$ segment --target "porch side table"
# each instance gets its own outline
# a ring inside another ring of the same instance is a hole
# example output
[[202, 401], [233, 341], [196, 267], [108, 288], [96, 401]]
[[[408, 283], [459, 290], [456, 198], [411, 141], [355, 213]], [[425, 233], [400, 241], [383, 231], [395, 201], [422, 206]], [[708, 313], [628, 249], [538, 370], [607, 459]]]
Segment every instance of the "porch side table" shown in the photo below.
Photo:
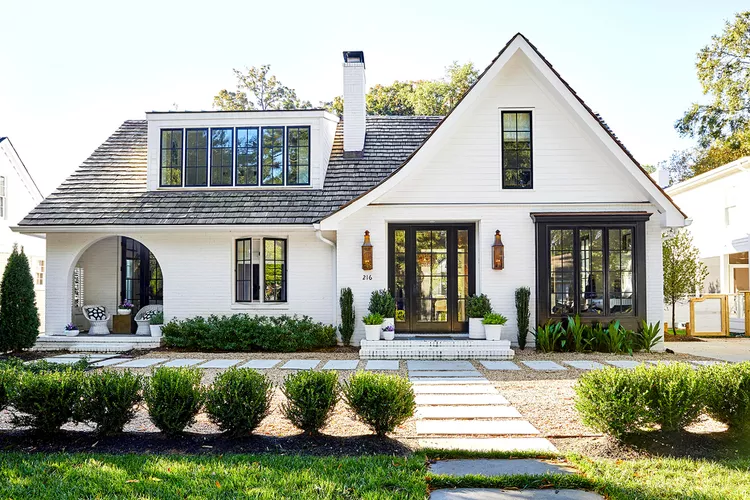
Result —
[[112, 322], [113, 326], [112, 333], [119, 334], [128, 334], [132, 333], [131, 328], [131, 314], [122, 315], [118, 314], [114, 314], [112, 318]]

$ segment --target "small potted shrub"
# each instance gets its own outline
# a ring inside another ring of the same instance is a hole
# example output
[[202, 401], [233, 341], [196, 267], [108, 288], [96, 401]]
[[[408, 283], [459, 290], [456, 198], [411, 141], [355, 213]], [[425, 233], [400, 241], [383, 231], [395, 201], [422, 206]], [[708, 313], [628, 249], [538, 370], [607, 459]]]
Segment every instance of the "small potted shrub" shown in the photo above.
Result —
[[507, 318], [501, 314], [494, 313], [486, 314], [482, 322], [484, 326], [486, 338], [488, 340], [495, 340], [493, 341], [501, 340], [502, 336], [502, 327], [507, 322]]
[[371, 295], [368, 309], [371, 314], [378, 314], [383, 317], [383, 327], [390, 325], [394, 325], [394, 321], [396, 309], [396, 305], [395, 300], [391, 292], [385, 289], [373, 291]]
[[395, 329], [394, 325], [387, 325], [382, 327], [382, 335], [384, 340], [394, 340], [395, 336]]
[[380, 340], [381, 331], [383, 320], [382, 315], [375, 313], [371, 313], [368, 315], [362, 318], [365, 325], [365, 339], [369, 341]]
[[64, 335], [66, 336], [73, 337], [79, 335], [80, 332], [79, 327], [72, 323], [68, 323], [64, 328]]
[[150, 332], [152, 337], [161, 337], [164, 320], [163, 312], [159, 311], [152, 316], [149, 321], [149, 326]]
[[484, 294], [479, 295], [473, 295], [468, 297], [466, 306], [469, 319], [469, 338], [476, 340], [485, 339], [485, 329], [483, 323], [483, 319], [486, 315], [491, 313], [491, 306], [489, 298]]
[[117, 314], [120, 315], [130, 315], [134, 306], [134, 304], [128, 300], [124, 300], [118, 307], [117, 310]]

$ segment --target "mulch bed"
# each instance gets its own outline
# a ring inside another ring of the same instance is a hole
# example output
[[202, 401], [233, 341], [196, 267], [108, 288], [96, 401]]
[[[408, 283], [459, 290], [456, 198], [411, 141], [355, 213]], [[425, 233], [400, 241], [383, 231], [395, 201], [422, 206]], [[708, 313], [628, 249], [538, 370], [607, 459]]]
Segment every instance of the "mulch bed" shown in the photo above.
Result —
[[695, 337], [688, 335], [680, 335], [664, 334], [664, 342], [705, 342], [705, 340]]

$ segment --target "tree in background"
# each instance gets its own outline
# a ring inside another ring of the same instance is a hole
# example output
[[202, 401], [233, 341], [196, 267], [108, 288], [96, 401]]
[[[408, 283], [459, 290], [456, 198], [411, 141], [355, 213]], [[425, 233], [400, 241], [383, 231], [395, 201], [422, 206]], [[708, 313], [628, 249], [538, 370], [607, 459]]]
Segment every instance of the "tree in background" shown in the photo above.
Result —
[[40, 324], [35, 298], [34, 281], [30, 271], [29, 261], [23, 250], [19, 252], [17, 245], [14, 245], [13, 250], [7, 262], [0, 286], [0, 352], [15, 351], [33, 347], [38, 336]]
[[704, 281], [708, 274], [707, 266], [699, 260], [699, 251], [692, 243], [692, 237], [685, 229], [666, 233], [663, 238], [663, 281], [664, 303], [671, 306], [672, 314], [672, 333], [676, 335], [676, 315], [675, 310], [677, 302], [683, 301], [695, 295], [698, 290], [702, 289]]
[[296, 91], [285, 86], [274, 75], [270, 75], [270, 65], [266, 64], [259, 67], [252, 67], [246, 68], [246, 74], [236, 69], [233, 70], [237, 79], [237, 90], [234, 92], [223, 89], [214, 97], [213, 107], [223, 110], [256, 110], [301, 109], [308, 109], [312, 107], [310, 101], [302, 101], [296, 96]]

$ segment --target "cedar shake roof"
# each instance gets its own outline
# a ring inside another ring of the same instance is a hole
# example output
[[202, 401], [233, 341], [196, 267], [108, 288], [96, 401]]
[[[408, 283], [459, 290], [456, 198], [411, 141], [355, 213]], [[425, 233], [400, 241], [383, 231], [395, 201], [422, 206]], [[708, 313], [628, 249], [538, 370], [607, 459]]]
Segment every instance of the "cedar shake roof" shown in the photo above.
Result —
[[421, 116], [367, 116], [365, 146], [362, 158], [343, 158], [343, 121], [338, 124], [323, 189], [266, 189], [260, 188], [225, 190], [202, 189], [190, 191], [147, 191], [147, 124], [145, 120], [127, 121], [108, 139], [53, 193], [34, 209], [18, 225], [22, 227], [83, 225], [88, 226], [127, 225], [258, 224], [311, 224], [319, 221], [353, 199], [375, 187], [401, 165], [422, 143], [443, 117]]

